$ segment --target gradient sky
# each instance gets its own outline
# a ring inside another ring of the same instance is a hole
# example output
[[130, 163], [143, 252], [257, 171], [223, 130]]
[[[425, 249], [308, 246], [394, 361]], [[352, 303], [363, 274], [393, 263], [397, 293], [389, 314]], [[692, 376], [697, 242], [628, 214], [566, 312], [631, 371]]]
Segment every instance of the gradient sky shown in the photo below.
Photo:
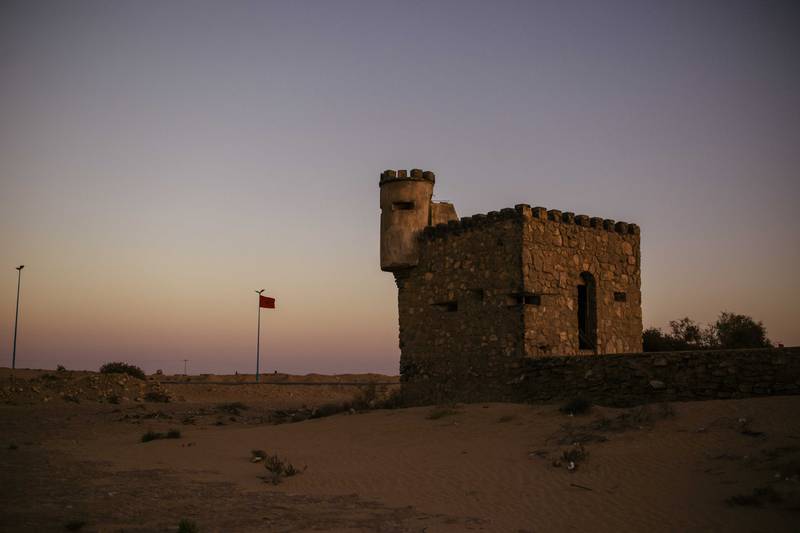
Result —
[[398, 371], [396, 288], [391, 275], [378, 270], [378, 175], [385, 168], [424, 168], [437, 172], [436, 199], [455, 202], [460, 217], [525, 203], [638, 223], [642, 229], [642, 271], [645, 327], [688, 315], [705, 324], [727, 309], [763, 320], [773, 341], [800, 345], [800, 213], [800, 12], [795, 1], [466, 2], [349, 2], [5, 1], [0, 6], [0, 366], [10, 366], [17, 265], [24, 262], [18, 367], [94, 368], [108, 360], [125, 360], [151, 371], [179, 372], [188, 357], [191, 372], [254, 372], [256, 288], [277, 298], [278, 309], [263, 314], [263, 369], [295, 372]]

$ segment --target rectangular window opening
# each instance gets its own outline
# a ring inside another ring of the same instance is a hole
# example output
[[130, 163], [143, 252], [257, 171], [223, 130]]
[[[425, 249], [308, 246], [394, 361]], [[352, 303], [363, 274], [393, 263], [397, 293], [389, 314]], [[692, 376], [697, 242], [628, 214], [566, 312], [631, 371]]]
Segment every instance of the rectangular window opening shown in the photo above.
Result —
[[523, 296], [524, 302], [525, 304], [530, 305], [541, 305], [541, 296], [538, 294], [526, 294]]
[[485, 298], [485, 293], [484, 289], [470, 289], [470, 291], [469, 291], [471, 295], [473, 300], [479, 302], [483, 302]]
[[415, 203], [412, 201], [401, 201], [399, 202], [395, 202], [391, 205], [393, 205], [393, 210], [415, 210]]
[[437, 308], [442, 311], [447, 312], [456, 312], [458, 309], [458, 301], [449, 301], [447, 302], [443, 302], [432, 304], [434, 308]]
[[627, 300], [627, 296], [625, 292], [614, 292], [614, 301], [619, 302], [626, 302]]

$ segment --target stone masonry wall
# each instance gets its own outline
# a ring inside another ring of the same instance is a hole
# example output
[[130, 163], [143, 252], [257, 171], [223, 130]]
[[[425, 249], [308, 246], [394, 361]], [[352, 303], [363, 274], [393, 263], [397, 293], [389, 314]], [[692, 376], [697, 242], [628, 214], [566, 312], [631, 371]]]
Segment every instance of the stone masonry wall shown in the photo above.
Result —
[[523, 276], [525, 292], [540, 295], [540, 304], [524, 306], [525, 350], [527, 356], [550, 355], [569, 355], [582, 353], [579, 347], [577, 303], [578, 285], [582, 284], [581, 273], [593, 275], [596, 294], [596, 343], [594, 349], [587, 349], [586, 353], [624, 353], [642, 351], [642, 328], [640, 274], [640, 234], [636, 225], [552, 210], [537, 207], [532, 209], [524, 205], [516, 208], [522, 214], [523, 234]]
[[417, 387], [414, 383], [404, 384], [404, 392], [417, 403], [496, 401], [558, 402], [581, 396], [601, 405], [626, 406], [652, 402], [700, 400], [775, 395], [800, 394], [800, 347], [787, 348], [597, 355], [560, 356], [524, 358], [520, 366], [510, 367], [501, 382], [489, 382], [478, 379], [467, 379], [436, 389]]
[[403, 381], [419, 383], [425, 390], [424, 397], [468, 380], [502, 381], [508, 369], [518, 363], [522, 356], [522, 314], [519, 307], [508, 307], [507, 295], [519, 290], [521, 282], [521, 225], [514, 209], [435, 227], [428, 227], [420, 237], [419, 262], [416, 268], [395, 273], [398, 286], [401, 360], [400, 370]]

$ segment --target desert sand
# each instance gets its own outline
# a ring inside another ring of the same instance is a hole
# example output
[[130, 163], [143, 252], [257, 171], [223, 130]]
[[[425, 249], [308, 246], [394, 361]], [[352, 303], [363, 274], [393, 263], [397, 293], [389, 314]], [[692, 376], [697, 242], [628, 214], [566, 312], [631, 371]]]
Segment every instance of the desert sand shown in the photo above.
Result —
[[[411, 531], [444, 532], [471, 531], [526, 532], [591, 531], [736, 531], [759, 532], [797, 531], [800, 523], [800, 396], [665, 404], [622, 409], [594, 406], [588, 413], [572, 416], [559, 410], [560, 405], [484, 404], [374, 409], [357, 402], [358, 408], [320, 417], [335, 410], [318, 407], [351, 401], [365, 388], [351, 383], [378, 381], [378, 397], [390, 393], [398, 378], [378, 375], [285, 377], [285, 381], [327, 383], [321, 385], [233, 384], [240, 376], [195, 378], [198, 384], [172, 384], [85, 373], [47, 373], [40, 371], [19, 372], [13, 386], [7, 370], [0, 373], [3, 395], [0, 407], [0, 531], [65, 531], [68, 524], [82, 531], [176, 531], [181, 518], [194, 520], [200, 531]], [[262, 461], [252, 462], [252, 450], [263, 450], [293, 464], [302, 472], [273, 484]], [[143, 433], [180, 430], [180, 438], [140, 442]], [[144, 391], [155, 388], [167, 394], [170, 402], [143, 401]], [[118, 391], [113, 404], [105, 394], [113, 385]], [[158, 376], [160, 382], [180, 381], [179, 377]]]

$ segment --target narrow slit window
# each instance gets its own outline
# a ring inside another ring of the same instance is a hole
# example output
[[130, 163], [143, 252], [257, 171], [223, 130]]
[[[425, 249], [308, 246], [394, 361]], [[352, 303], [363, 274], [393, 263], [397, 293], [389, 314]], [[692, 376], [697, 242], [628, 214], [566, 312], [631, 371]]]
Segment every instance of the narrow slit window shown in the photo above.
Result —
[[626, 302], [627, 300], [627, 296], [625, 292], [614, 292], [614, 300], [617, 302]]
[[506, 306], [531, 305], [541, 305], [541, 296], [540, 294], [525, 292], [517, 293], [508, 294], [506, 298]]
[[402, 201], [398, 202], [394, 202], [393, 205], [393, 210], [414, 210], [415, 206], [415, 205], [413, 201]]

